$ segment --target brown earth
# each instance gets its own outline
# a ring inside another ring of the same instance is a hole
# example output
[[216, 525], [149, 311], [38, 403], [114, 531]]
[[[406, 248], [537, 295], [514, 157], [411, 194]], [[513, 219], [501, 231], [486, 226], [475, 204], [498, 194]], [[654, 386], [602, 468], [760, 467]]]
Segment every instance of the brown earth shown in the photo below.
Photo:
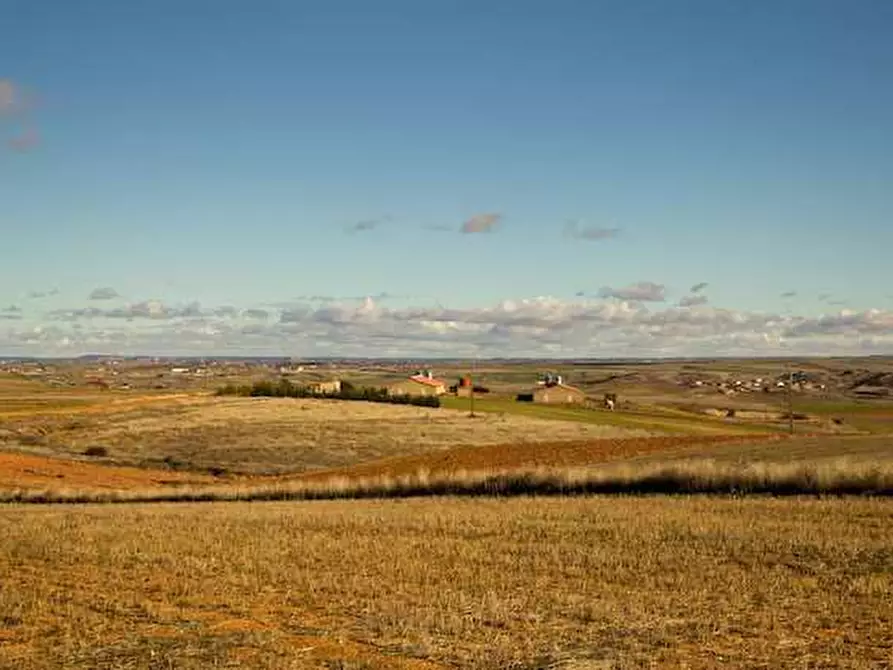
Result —
[[[525, 443], [458, 447], [445, 451], [379, 460], [344, 468], [331, 469], [298, 475], [299, 480], [317, 481], [337, 477], [365, 477], [413, 475], [424, 469], [431, 474], [442, 474], [460, 471], [474, 471], [508, 469], [578, 467], [660, 454], [680, 455], [697, 448], [701, 454], [704, 447], [723, 444], [754, 443], [754, 436], [728, 435], [673, 436], [630, 439], [608, 439], [545, 443]], [[760, 443], [787, 439], [784, 435], [760, 437]]]
[[201, 474], [104, 465], [96, 463], [85, 462], [14, 453], [0, 453], [0, 489], [46, 489], [51, 488], [132, 490], [165, 486], [209, 484], [219, 480], [210, 475]]

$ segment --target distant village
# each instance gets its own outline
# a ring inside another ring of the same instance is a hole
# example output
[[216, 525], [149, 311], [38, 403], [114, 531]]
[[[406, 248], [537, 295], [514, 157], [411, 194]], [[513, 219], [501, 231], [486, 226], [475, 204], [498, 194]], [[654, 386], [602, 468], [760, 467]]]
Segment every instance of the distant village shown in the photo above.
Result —
[[[343, 381], [364, 374], [383, 380], [380, 385], [395, 395], [452, 395], [463, 397], [489, 394], [490, 390], [469, 374], [457, 372], [455, 364], [451, 373], [435, 374], [434, 370], [412, 361], [294, 361], [290, 359], [230, 359], [226, 358], [182, 359], [97, 357], [71, 360], [0, 360], [0, 371], [26, 379], [35, 379], [54, 387], [91, 387], [108, 390], [180, 390], [189, 388], [212, 389], [232, 380], [252, 380], [282, 378], [295, 380], [321, 394], [339, 393]], [[783, 369], [772, 375], [699, 374], [685, 369], [684, 364], [676, 370], [669, 382], [696, 394], [713, 393], [729, 396], [786, 392], [801, 394], [841, 393], [860, 398], [893, 398], [893, 375], [858, 369], [846, 369], [833, 373]], [[511, 392], [516, 401], [523, 402], [567, 404], [595, 403], [613, 406], [612, 393], [600, 393], [589, 381], [571, 383], [564, 374], [553, 372], [531, 373], [527, 383], [519, 382]], [[644, 368], [638, 376], [648, 375]]]

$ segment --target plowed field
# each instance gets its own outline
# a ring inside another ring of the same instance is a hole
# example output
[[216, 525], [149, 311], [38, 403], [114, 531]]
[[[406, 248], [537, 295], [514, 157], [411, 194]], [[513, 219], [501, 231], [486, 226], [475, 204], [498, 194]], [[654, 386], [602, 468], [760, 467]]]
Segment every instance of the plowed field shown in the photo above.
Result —
[[102, 464], [13, 453], [0, 453], [0, 489], [24, 489], [133, 490], [178, 485], [208, 484], [218, 480], [210, 475], [103, 465]]
[[[457, 447], [446, 451], [374, 461], [345, 468], [332, 469], [299, 475], [300, 480], [320, 480], [336, 476], [359, 477], [411, 475], [425, 469], [432, 474], [467, 471], [554, 467], [577, 467], [663, 454], [677, 456], [696, 451], [702, 456], [713, 445], [740, 443], [754, 443], [754, 438], [740, 435], [716, 436], [699, 435], [595, 440], [545, 443], [524, 443]], [[786, 435], [761, 438], [760, 443], [786, 439]]]

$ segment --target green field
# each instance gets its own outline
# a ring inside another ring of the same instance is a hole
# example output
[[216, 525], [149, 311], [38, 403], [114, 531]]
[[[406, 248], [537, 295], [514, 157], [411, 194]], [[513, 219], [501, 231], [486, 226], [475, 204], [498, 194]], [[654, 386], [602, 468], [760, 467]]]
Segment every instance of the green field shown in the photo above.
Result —
[[[642, 409], [611, 411], [581, 407], [518, 402], [512, 398], [492, 396], [474, 399], [474, 411], [479, 412], [514, 414], [545, 419], [582, 422], [640, 429], [671, 434], [691, 434], [750, 433], [765, 434], [775, 432], [779, 429], [768, 425], [736, 422], [701, 415], [693, 416], [680, 411], [666, 410], [647, 411]], [[450, 396], [441, 396], [443, 407], [455, 409], [470, 409], [470, 399]]]

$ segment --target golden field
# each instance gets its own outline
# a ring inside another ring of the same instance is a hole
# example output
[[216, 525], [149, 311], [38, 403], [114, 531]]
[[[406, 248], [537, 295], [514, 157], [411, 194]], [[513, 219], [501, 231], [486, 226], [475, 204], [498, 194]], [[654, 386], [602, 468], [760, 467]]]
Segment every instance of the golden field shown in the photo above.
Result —
[[893, 503], [886, 499], [659, 497], [482, 499], [78, 507], [0, 508], [0, 668], [525, 668], [666, 667], [881, 668], [893, 663]]
[[242, 473], [275, 473], [344, 466], [382, 458], [437, 451], [459, 445], [557, 441], [649, 435], [647, 431], [571, 421], [553, 421], [540, 418], [487, 413], [469, 419], [467, 411], [316, 399], [222, 398], [204, 395], [117, 398], [79, 410], [69, 407], [52, 411], [25, 411], [4, 416], [0, 445], [42, 455], [81, 456], [87, 448], [99, 446], [108, 449], [108, 461], [121, 465], [157, 466], [171, 464], [179, 468], [198, 470], [214, 467]]

